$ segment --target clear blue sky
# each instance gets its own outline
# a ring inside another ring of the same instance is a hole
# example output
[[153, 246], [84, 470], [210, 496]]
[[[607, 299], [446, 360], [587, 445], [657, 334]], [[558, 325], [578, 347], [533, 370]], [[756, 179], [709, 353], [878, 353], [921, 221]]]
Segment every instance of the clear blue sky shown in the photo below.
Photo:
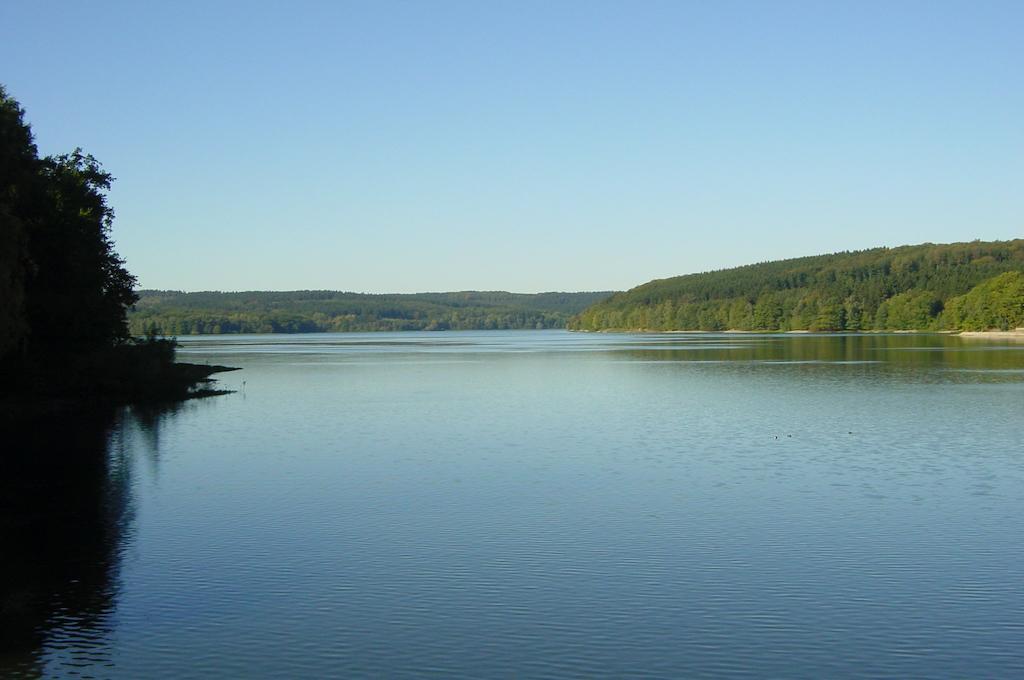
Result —
[[113, 237], [141, 286], [193, 290], [328, 288], [369, 292], [480, 289], [524, 291], [624, 289], [654, 278], [786, 257], [874, 246], [1024, 237], [1024, 1], [682, 2], [525, 2], [51, 2], [8, 0], [0, 4], [0, 80], [25, 108], [43, 154], [82, 146], [118, 178], [110, 198], [118, 214]]

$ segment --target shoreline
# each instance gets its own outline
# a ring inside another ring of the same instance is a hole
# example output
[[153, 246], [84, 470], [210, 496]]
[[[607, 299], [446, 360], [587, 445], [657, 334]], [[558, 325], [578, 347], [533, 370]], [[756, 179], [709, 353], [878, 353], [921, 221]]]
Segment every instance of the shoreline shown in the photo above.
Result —
[[115, 368], [108, 367], [100, 379], [104, 384], [91, 383], [87, 388], [65, 390], [58, 388], [49, 380], [0, 395], [0, 427], [16, 426], [40, 417], [61, 415], [72, 412], [123, 406], [147, 406], [178, 403], [190, 400], [230, 394], [235, 390], [216, 389], [213, 374], [241, 370], [237, 367], [179, 362], [171, 362], [155, 374], [118, 376]]
[[971, 338], [982, 338], [1015, 339], [1024, 341], [1024, 328], [1018, 328], [1013, 330], [1001, 331], [992, 330], [984, 331], [963, 331], [958, 334], [961, 336]]
[[1024, 327], [1008, 331], [994, 330], [979, 331], [899, 329], [873, 330], [813, 331], [804, 329], [794, 330], [749, 330], [729, 329], [717, 331], [701, 330], [697, 329], [693, 330], [661, 330], [637, 328], [633, 329], [567, 329], [567, 331], [577, 333], [625, 333], [648, 334], [724, 334], [747, 335], [801, 335], [805, 334], [826, 335], [878, 335], [883, 334], [906, 335], [915, 334], [944, 335], [983, 338], [999, 338], [1024, 339]]

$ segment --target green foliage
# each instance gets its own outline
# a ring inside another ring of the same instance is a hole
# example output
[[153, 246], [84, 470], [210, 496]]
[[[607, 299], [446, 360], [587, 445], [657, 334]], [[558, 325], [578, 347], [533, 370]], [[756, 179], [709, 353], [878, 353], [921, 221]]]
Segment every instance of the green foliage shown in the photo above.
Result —
[[1024, 327], [1024, 274], [1020, 271], [1011, 271], [995, 277], [976, 286], [964, 295], [954, 298], [949, 301], [943, 321], [947, 327], [973, 331], [994, 330], [1007, 330]]
[[934, 327], [943, 308], [943, 303], [935, 294], [928, 291], [913, 290], [895, 295], [881, 304], [876, 315], [874, 327], [881, 330], [929, 329]]
[[[743, 267], [652, 281], [593, 305], [569, 321], [568, 328], [583, 330], [724, 330], [773, 331], [806, 330], [826, 331], [959, 329], [976, 327], [995, 328], [1021, 323], [1011, 277], [996, 285], [994, 277], [1024, 271], [1024, 239], [1002, 242], [977, 242], [942, 245], [929, 244], [841, 253], [749, 265]], [[989, 279], [994, 287], [981, 289], [969, 300], [959, 298]]]
[[166, 335], [213, 333], [283, 333], [341, 331], [459, 330], [494, 329], [539, 329], [564, 327], [570, 316], [611, 294], [606, 292], [522, 294], [472, 291], [439, 293], [373, 295], [331, 291], [247, 292], [228, 293], [216, 292], [189, 293], [144, 290], [129, 317], [130, 331], [138, 336], [155, 329]]

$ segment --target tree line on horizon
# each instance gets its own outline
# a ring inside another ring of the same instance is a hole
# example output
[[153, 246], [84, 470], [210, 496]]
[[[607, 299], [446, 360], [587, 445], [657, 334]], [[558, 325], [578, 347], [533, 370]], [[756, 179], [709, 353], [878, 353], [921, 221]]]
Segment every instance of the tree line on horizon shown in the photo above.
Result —
[[933, 244], [855, 251], [761, 263], [710, 272], [655, 280], [603, 300], [570, 319], [568, 328], [576, 330], [627, 330], [776, 331], [1005, 330], [1024, 326], [1024, 239], [1005, 241]]
[[[1024, 327], [1024, 240], [906, 246], [797, 258], [652, 281], [622, 293], [598, 292], [522, 294], [483, 291], [380, 295], [319, 291], [221, 293], [217, 292], [133, 291], [135, 280], [113, 248], [110, 232], [114, 214], [105, 197], [113, 179], [94, 158], [78, 149], [68, 154], [40, 157], [21, 105], [0, 86], [0, 366], [9, 389], [53, 356], [88, 356], [94, 379], [100, 370], [127, 366], [125, 351], [116, 359], [95, 359], [105, 351], [132, 346], [132, 336], [225, 333], [569, 328], [577, 330], [746, 330], [755, 331], [986, 330]], [[150, 373], [173, 360], [173, 348], [151, 345]]]
[[414, 330], [488, 330], [564, 328], [570, 317], [607, 296], [612, 292], [598, 292], [521, 294], [496, 291], [474, 291], [404, 294], [368, 294], [334, 291], [301, 291], [193, 292], [141, 290], [138, 301], [129, 314], [129, 330], [135, 334], [180, 335], [199, 334], [399, 331]]

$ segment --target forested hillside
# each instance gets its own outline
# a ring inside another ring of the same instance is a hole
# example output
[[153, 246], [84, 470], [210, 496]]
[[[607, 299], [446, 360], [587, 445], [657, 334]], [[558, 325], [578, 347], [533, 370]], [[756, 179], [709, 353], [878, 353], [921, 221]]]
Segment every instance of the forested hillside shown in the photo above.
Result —
[[1024, 238], [1010, 241], [931, 244], [840, 253], [778, 261], [652, 281], [593, 305], [569, 321], [569, 328], [580, 330], [751, 330], [755, 331], [960, 330], [1006, 329], [1024, 326]]
[[207, 333], [290, 333], [297, 332], [500, 329], [536, 329], [564, 327], [571, 316], [612, 293], [602, 292], [520, 294], [502, 292], [461, 292], [405, 294], [364, 294], [332, 291], [244, 292], [194, 292], [143, 290], [129, 320], [131, 333], [142, 335], [152, 331], [168, 335]]

